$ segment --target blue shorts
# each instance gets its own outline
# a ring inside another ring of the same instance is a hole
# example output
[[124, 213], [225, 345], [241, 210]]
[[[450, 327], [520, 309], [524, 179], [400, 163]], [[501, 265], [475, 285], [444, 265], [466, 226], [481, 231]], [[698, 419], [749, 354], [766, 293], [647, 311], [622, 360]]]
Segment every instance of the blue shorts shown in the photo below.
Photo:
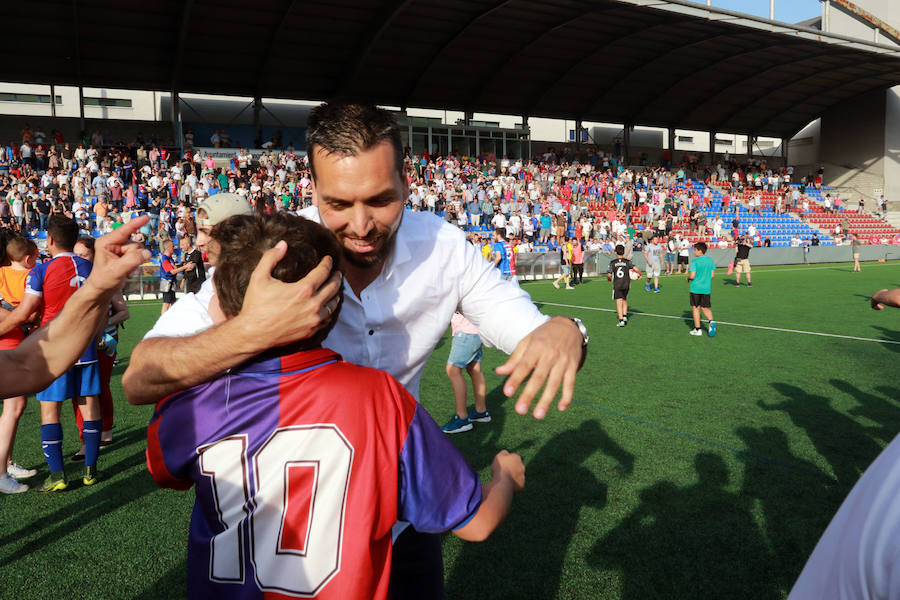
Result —
[[57, 379], [46, 389], [36, 394], [36, 400], [41, 401], [53, 401], [60, 402], [77, 397], [92, 396], [99, 396], [101, 389], [98, 362], [87, 364], [75, 365]]
[[480, 362], [482, 358], [482, 342], [479, 334], [470, 334], [460, 332], [452, 336], [451, 348], [447, 363], [461, 369], [465, 368], [470, 364], [476, 362]]

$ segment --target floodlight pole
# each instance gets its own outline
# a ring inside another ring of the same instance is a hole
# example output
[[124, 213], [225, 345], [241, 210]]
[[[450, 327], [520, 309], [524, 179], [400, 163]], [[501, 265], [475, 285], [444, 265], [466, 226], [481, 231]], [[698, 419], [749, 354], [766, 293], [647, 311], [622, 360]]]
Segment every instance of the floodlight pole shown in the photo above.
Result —
[[770, 20], [775, 20], [775, 0], [770, 0], [770, 4], [769, 17]]

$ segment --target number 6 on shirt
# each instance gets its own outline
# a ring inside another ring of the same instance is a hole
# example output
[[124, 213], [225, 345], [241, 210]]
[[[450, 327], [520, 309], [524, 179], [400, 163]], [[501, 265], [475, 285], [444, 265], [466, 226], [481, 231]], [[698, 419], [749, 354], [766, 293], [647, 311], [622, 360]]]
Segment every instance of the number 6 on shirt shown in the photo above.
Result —
[[[249, 517], [250, 557], [255, 569], [257, 583], [262, 590], [308, 595], [317, 594], [340, 570], [341, 544], [348, 487], [354, 449], [335, 425], [320, 424], [308, 426], [283, 427], [274, 431], [248, 461], [246, 435], [233, 436], [197, 448], [202, 473], [209, 478], [220, 520], [225, 529], [211, 539], [210, 579], [224, 583], [244, 581], [243, 541]], [[252, 460], [255, 487], [251, 481], [248, 464]]]

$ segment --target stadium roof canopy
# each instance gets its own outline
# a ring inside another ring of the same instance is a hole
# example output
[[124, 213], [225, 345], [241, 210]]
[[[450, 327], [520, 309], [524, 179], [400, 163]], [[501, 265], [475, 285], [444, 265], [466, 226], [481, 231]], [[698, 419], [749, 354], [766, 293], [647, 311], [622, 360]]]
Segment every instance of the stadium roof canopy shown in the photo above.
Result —
[[32, 2], [12, 0], [0, 4], [0, 14], [6, 30], [1, 81], [317, 100], [346, 95], [387, 105], [550, 117], [788, 137], [836, 103], [873, 90], [900, 84], [900, 52], [895, 48], [777, 23], [679, 0], [213, 0], [76, 0]]

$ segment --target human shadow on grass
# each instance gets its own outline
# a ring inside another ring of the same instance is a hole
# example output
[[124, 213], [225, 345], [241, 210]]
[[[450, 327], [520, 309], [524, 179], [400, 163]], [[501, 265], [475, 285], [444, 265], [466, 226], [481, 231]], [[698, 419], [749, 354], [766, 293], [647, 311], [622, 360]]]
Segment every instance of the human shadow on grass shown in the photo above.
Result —
[[608, 482], [620, 476], [611, 472], [599, 479], [584, 463], [597, 451], [605, 452], [616, 460], [619, 474], [631, 471], [635, 458], [607, 434], [597, 420], [590, 420], [549, 440], [526, 465], [526, 488], [515, 498], [509, 517], [485, 543], [463, 545], [447, 580], [447, 598], [555, 598], [560, 584], [564, 561], [584, 508], [602, 509], [607, 503]]
[[[881, 339], [886, 340], [884, 341], [900, 342], [900, 331], [890, 329], [880, 326], [871, 326], [881, 334]], [[894, 352], [900, 352], [900, 344], [883, 344]]]
[[760, 400], [757, 404], [766, 411], [777, 410], [786, 412], [796, 426], [805, 430], [817, 452], [829, 462], [837, 480], [843, 484], [853, 485], [859, 477], [880, 452], [882, 448], [872, 437], [873, 432], [850, 417], [834, 409], [828, 397], [810, 394], [798, 387], [784, 383], [771, 383], [772, 387], [784, 397], [780, 403], [770, 403]]
[[118, 474], [133, 468], [144, 463], [144, 452], [137, 452], [101, 471], [101, 483], [88, 493], [77, 479], [70, 482], [71, 490], [59, 494], [82, 494], [81, 498], [73, 503], [67, 504], [56, 511], [28, 523], [0, 539], [0, 548], [12, 543], [38, 535], [18, 548], [16, 554], [4, 557], [0, 561], [0, 569], [12, 564], [21, 558], [57, 542], [65, 536], [77, 531], [97, 518], [132, 502], [157, 489], [156, 485], [147, 471], [143, 469], [136, 471], [124, 479], [111, 482], [103, 486], [104, 480], [111, 480]]
[[640, 492], [640, 506], [604, 537], [595, 543], [588, 557], [589, 564], [598, 569], [621, 572], [621, 599], [626, 600], [644, 600], [650, 598], [706, 599], [715, 598], [766, 600], [780, 597], [779, 586], [768, 576], [773, 558], [751, 512], [751, 505], [742, 495], [728, 491], [729, 471], [723, 459], [715, 453], [699, 453], [693, 459], [698, 478], [696, 483], [681, 487], [669, 481], [660, 481]]
[[762, 510], [761, 522], [772, 553], [767, 564], [758, 563], [767, 572], [759, 574], [786, 594], [790, 590], [821, 535], [850, 488], [840, 484], [813, 464], [794, 455], [791, 451], [788, 436], [780, 429], [773, 427], [740, 427], [735, 432], [745, 443], [746, 454], [737, 456], [745, 463], [741, 493], [747, 506], [756, 505]]
[[848, 412], [852, 415], [864, 418], [878, 424], [879, 426], [866, 428], [870, 435], [880, 440], [886, 445], [900, 432], [900, 404], [893, 400], [897, 395], [897, 389], [887, 388], [887, 393], [882, 397], [865, 392], [848, 382], [841, 380], [832, 379], [828, 382], [839, 390], [853, 397], [859, 402], [858, 406], [851, 408]]

